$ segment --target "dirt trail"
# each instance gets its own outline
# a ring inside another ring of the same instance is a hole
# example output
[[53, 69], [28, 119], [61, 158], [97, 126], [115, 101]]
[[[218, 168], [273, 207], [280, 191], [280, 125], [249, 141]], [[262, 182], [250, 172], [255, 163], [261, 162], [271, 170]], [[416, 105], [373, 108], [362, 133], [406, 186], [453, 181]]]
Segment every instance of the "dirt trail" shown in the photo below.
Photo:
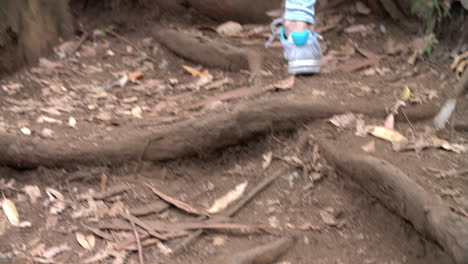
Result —
[[[203, 52], [194, 57], [182, 49], [179, 54], [192, 60], [181, 59], [154, 35], [154, 23], [133, 18], [136, 23], [117, 26], [113, 34], [105, 34], [108, 18], [99, 19], [87, 12], [80, 19], [90, 36], [73, 55], [66, 52], [79, 41], [78, 37], [57, 47], [67, 58], [47, 57], [38, 65], [0, 80], [0, 148], [1, 160], [0, 191], [16, 205], [21, 221], [30, 221], [31, 227], [12, 227], [2, 210], [0, 214], [0, 263], [50, 262], [55, 263], [112, 263], [116, 260], [139, 264], [141, 256], [147, 263], [214, 263], [221, 258], [235, 263], [250, 263], [250, 256], [269, 261], [261, 246], [277, 240], [281, 246], [280, 263], [466, 263], [467, 199], [468, 184], [462, 170], [468, 167], [467, 154], [432, 148], [420, 151], [395, 152], [389, 143], [366, 134], [357, 136], [356, 127], [339, 128], [327, 121], [330, 117], [348, 112], [360, 113], [366, 125], [382, 125], [406, 86], [412, 91], [406, 107], [395, 116], [395, 129], [413, 141], [429, 133], [430, 121], [456, 80], [449, 70], [450, 61], [440, 47], [432, 57], [412, 65], [406, 62], [411, 53], [410, 44], [415, 38], [390, 22], [368, 15], [359, 15], [346, 4], [320, 15], [318, 21], [339, 21], [332, 25], [321, 24], [326, 61], [321, 75], [287, 78], [281, 48], [276, 44], [267, 50], [262, 47], [268, 32], [268, 25], [244, 25], [244, 31], [231, 38], [215, 34], [216, 23], [190, 12], [184, 17], [163, 16], [159, 25], [187, 34], [238, 50], [253, 52], [263, 59], [263, 69], [252, 75], [252, 64], [240, 57], [237, 65], [218, 68], [219, 64], [197, 65], [194, 60], [224, 61], [203, 57]], [[218, 216], [206, 215], [213, 202], [246, 181], [244, 197], [264, 180], [279, 173], [277, 177], [230, 218], [225, 217], [236, 201]], [[381, 170], [358, 164], [363, 159], [384, 163], [405, 180], [400, 182], [380, 175]], [[468, 134], [460, 130], [438, 132], [437, 136], [453, 144], [466, 145]], [[180, 246], [195, 229], [204, 231], [183, 250], [171, 255], [170, 250]], [[77, 241], [77, 232], [94, 238], [96, 242], [91, 251]], [[394, 54], [385, 48], [388, 38], [407, 48]], [[468, 113], [467, 105], [461, 103], [456, 116], [462, 117]], [[362, 33], [349, 33], [352, 25], [364, 25]], [[349, 72], [358, 63], [367, 66]], [[63, 246], [58, 252], [47, 251], [56, 246]], [[289, 237], [295, 237], [295, 244], [289, 245]], [[160, 191], [157, 196], [148, 186]], [[34, 199], [34, 190], [42, 195]]]

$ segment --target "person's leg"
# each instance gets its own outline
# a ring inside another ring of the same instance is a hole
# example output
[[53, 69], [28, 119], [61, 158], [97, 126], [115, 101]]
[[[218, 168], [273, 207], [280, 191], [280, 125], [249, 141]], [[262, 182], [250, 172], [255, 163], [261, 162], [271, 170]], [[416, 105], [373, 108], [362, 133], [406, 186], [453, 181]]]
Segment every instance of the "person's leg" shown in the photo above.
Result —
[[285, 32], [288, 37], [291, 32], [301, 32], [307, 29], [311, 30], [313, 32], [314, 19], [315, 15], [315, 0], [286, 0], [285, 7], [285, 12], [284, 16], [285, 22], [284, 21]]
[[[314, 24], [315, 8], [314, 8], [316, 0], [286, 0], [285, 7], [285, 12], [283, 17], [276, 20], [272, 23], [273, 35], [266, 44], [267, 48], [276, 35], [279, 35], [284, 49], [284, 56], [288, 63], [288, 73], [293, 75], [300, 74], [310, 74], [320, 72], [320, 60], [322, 53], [318, 39], [320, 36], [315, 33], [313, 26]], [[274, 29], [277, 24], [283, 24], [279, 29]]]

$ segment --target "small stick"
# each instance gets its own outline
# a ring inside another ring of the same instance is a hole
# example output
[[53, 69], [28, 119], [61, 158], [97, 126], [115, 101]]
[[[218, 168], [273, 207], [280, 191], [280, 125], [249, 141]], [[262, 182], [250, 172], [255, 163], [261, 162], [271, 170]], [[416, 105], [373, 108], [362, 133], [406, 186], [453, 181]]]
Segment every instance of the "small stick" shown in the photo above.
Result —
[[127, 185], [123, 184], [122, 185], [118, 185], [112, 188], [111, 188], [104, 192], [100, 193], [96, 193], [91, 196], [93, 199], [100, 200], [104, 200], [111, 197], [127, 191], [129, 188]]
[[[224, 213], [225, 216], [231, 217], [235, 216], [244, 206], [250, 202], [253, 198], [267, 187], [283, 174], [284, 174], [285, 169], [282, 169], [269, 177], [265, 179], [258, 185], [246, 196], [242, 199], [233, 207], [229, 210]], [[196, 240], [202, 235], [204, 231], [203, 229], [199, 229], [191, 234], [191, 235], [182, 241], [177, 247], [173, 249], [173, 254], [177, 253], [184, 249], [186, 250], [188, 246]], [[197, 219], [202, 220], [207, 219], [207, 216], [202, 216]]]
[[151, 227], [147, 224], [129, 213], [122, 212], [121, 215], [124, 218], [130, 222], [130, 223], [133, 222], [142, 228], [146, 231], [152, 236], [159, 239], [163, 240], [167, 240], [167, 237], [164, 235], [157, 232]]
[[123, 36], [119, 34], [114, 31], [106, 29], [104, 29], [105, 32], [111, 35], [124, 42], [132, 47], [137, 51], [141, 53], [144, 53], [148, 59], [157, 64], [160, 62], [150, 56], [148, 55], [137, 46], [129, 40]]
[[136, 226], [135, 222], [131, 221], [130, 222], [131, 224], [133, 229], [137, 245], [138, 252], [139, 258], [139, 262], [140, 264], [144, 264], [143, 253], [143, 251], [140, 239]]
[[84, 32], [84, 33], [81, 37], [79, 41], [72, 51], [69, 55], [71, 56], [77, 52], [85, 41], [87, 40], [90, 35], [89, 32]]
[[408, 118], [404, 110], [402, 108], [401, 110], [405, 118], [409, 124], [413, 131], [416, 131], [415, 127], [414, 127]]

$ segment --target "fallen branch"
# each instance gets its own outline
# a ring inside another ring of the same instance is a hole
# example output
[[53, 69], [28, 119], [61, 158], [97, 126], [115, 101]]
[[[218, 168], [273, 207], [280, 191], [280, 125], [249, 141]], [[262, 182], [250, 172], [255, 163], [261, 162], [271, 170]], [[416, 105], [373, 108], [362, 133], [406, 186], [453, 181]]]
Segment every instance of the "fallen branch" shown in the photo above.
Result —
[[[224, 223], [225, 219], [214, 218], [213, 220], [206, 221], [192, 222], [170, 223], [165, 223], [160, 221], [150, 220], [141, 220], [147, 227], [161, 233], [169, 234], [170, 238], [174, 238], [175, 234], [181, 234], [178, 236], [185, 236], [189, 234], [187, 231], [199, 229], [212, 230], [217, 230], [236, 231], [239, 233], [252, 234], [264, 230], [264, 228], [235, 223]], [[99, 225], [99, 229], [120, 230], [124, 230], [128, 231], [132, 230], [132, 226], [129, 223], [119, 219], [111, 219], [102, 221]]]
[[[372, 108], [362, 102], [357, 102], [347, 105], [343, 105], [333, 101], [325, 101], [315, 98], [296, 98], [270, 98], [257, 100], [239, 104], [229, 108], [224, 112], [216, 113], [162, 127], [156, 127], [150, 132], [135, 131], [134, 134], [122, 133], [119, 128], [106, 135], [112, 140], [106, 141], [100, 141], [97, 145], [94, 140], [86, 141], [71, 141], [69, 137], [52, 141], [29, 138], [0, 132], [0, 165], [17, 168], [58, 167], [75, 167], [81, 165], [101, 165], [118, 164], [139, 158], [149, 138], [153, 139], [142, 157], [146, 161], [161, 161], [175, 159], [207, 152], [239, 143], [257, 136], [273, 131], [292, 131], [306, 122], [348, 112], [360, 113], [377, 118], [386, 118], [385, 102], [375, 102], [376, 107]], [[406, 115], [413, 122], [420, 120], [432, 119], [436, 111], [434, 105], [427, 104], [420, 106], [406, 108]], [[405, 120], [399, 114], [397, 120]]]
[[152, 236], [161, 240], [167, 240], [167, 237], [164, 235], [157, 232], [151, 227], [146, 224], [146, 223], [132, 215], [131, 214], [122, 212], [120, 215], [131, 223], [133, 222], [142, 228], [146, 231]]
[[[232, 217], [234, 216], [257, 195], [276, 180], [280, 176], [284, 175], [285, 170], [279, 170], [270, 176], [266, 178], [251, 191], [233, 207], [229, 210], [222, 214], [228, 217]], [[185, 249], [186, 250], [190, 244], [191, 244], [200, 237], [203, 233], [203, 229], [199, 229], [193, 233], [183, 241], [177, 247], [173, 249], [173, 253], [175, 254]]]
[[127, 191], [129, 188], [130, 187], [126, 184], [121, 184], [108, 189], [108, 190], [103, 192], [92, 194], [91, 197], [96, 200], [104, 200], [109, 198]]
[[136, 228], [136, 224], [132, 221], [130, 222], [134, 233], [138, 251], [139, 259], [140, 264], [144, 264], [143, 251], [140, 239], [138, 232]]
[[146, 184], [152, 191], [153, 193], [163, 200], [170, 204], [171, 204], [177, 208], [190, 214], [196, 215], [198, 216], [203, 214], [196, 209], [185, 203], [161, 192], [150, 185]]
[[278, 259], [286, 253], [293, 245], [295, 241], [293, 238], [282, 238], [272, 242], [233, 254], [229, 254], [225, 256], [217, 258], [209, 263], [218, 264], [216, 263], [231, 264], [267, 264], [276, 263]]
[[131, 214], [138, 217], [139, 216], [144, 216], [155, 213], [156, 214], [160, 213], [164, 211], [169, 208], [169, 204], [166, 203], [161, 201], [157, 201], [152, 203], [144, 205], [140, 207], [134, 208], [129, 210]]
[[468, 263], [468, 219], [465, 218], [451, 211], [449, 206], [442, 201], [438, 196], [430, 194], [417, 183], [406, 175], [400, 169], [385, 161], [368, 155], [351, 152], [345, 152], [338, 148], [331, 142], [323, 141], [318, 142], [326, 159], [330, 162], [335, 165], [338, 170], [349, 176], [355, 181], [362, 186], [362, 188], [372, 196], [378, 199], [386, 207], [410, 222], [411, 222], [416, 230], [432, 239], [442, 246], [452, 256], [456, 263], [463, 264]]

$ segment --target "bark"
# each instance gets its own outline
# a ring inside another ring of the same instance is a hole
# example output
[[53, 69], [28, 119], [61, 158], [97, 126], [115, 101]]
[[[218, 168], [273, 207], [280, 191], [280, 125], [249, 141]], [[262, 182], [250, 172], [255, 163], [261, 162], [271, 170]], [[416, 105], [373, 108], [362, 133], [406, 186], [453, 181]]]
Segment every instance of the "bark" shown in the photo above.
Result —
[[64, 0], [51, 0], [47, 1], [29, 0], [2, 0], [0, 3], [0, 75], [6, 73], [12, 72], [27, 63], [34, 63], [41, 56], [50, 51], [57, 41], [59, 37], [69, 37], [73, 32], [72, 18], [68, 9], [68, 1]]
[[[375, 108], [366, 107], [362, 102], [346, 106], [331, 102], [319, 101], [315, 98], [302, 98], [272, 98], [257, 100], [240, 104], [225, 112], [214, 113], [194, 119], [162, 127], [156, 127], [148, 132], [142, 132], [136, 131], [131, 134], [127, 131], [117, 130], [109, 135], [110, 141], [71, 141], [67, 139], [50, 141], [33, 139], [5, 134], [0, 134], [0, 165], [16, 168], [35, 168], [39, 166], [52, 167], [75, 167], [79, 165], [102, 165], [119, 164], [123, 162], [132, 160], [161, 161], [181, 158], [208, 152], [228, 146], [234, 145], [272, 131], [293, 131], [305, 123], [318, 119], [331, 117], [335, 114], [341, 114], [349, 111], [383, 119], [386, 115], [385, 107]], [[427, 105], [405, 109], [406, 114], [412, 122], [429, 119], [433, 117], [436, 111], [435, 106]], [[397, 116], [397, 120], [406, 120], [401, 116]]]
[[457, 214], [451, 211], [449, 205], [445, 203], [437, 196], [428, 192], [422, 187], [399, 169], [386, 161], [368, 155], [343, 151], [337, 148], [330, 142], [323, 141], [319, 143], [326, 160], [332, 163], [339, 170], [356, 182], [368, 193], [380, 201], [383, 205], [403, 218], [411, 222], [416, 230], [435, 241], [444, 248], [444, 250], [450, 254], [456, 263], [461, 264], [468, 264], [468, 219]]

